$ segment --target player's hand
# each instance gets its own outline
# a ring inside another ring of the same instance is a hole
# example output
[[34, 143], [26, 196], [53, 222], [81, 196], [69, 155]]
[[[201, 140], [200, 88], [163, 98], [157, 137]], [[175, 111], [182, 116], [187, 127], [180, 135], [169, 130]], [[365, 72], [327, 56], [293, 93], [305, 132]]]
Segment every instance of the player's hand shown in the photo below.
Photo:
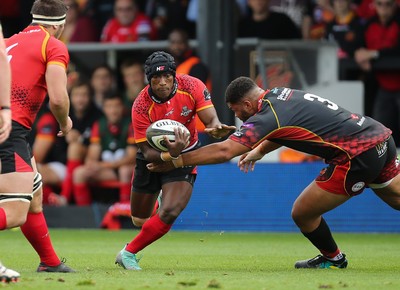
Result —
[[241, 171], [245, 172], [243, 173], [248, 173], [249, 170], [254, 171], [256, 161], [260, 160], [264, 155], [265, 154], [261, 154], [257, 148], [256, 148], [251, 151], [242, 155], [241, 156], [238, 162], [238, 165]]
[[175, 169], [175, 167], [173, 163], [171, 162], [161, 162], [159, 163], [149, 163], [146, 165], [149, 171], [156, 172], [165, 172], [170, 171]]
[[5, 141], [6, 141], [10, 134], [12, 126], [11, 125], [11, 110], [7, 109], [2, 109], [4, 110], [0, 110], [0, 143], [2, 143]]
[[174, 129], [175, 137], [175, 141], [171, 142], [169, 140], [167, 136], [164, 136], [164, 141], [169, 152], [171, 156], [175, 157], [179, 156], [183, 149], [185, 149], [188, 144], [190, 140], [190, 134], [189, 134], [181, 128], [179, 127], [175, 127]]
[[211, 136], [216, 139], [220, 139], [223, 137], [224, 137], [229, 134], [232, 130], [236, 130], [236, 126], [229, 126], [224, 124], [220, 124], [219, 126], [211, 128], [205, 128], [204, 131], [205, 132]]
[[68, 115], [67, 124], [64, 126], [60, 126], [60, 130], [57, 135], [58, 137], [62, 137], [67, 135], [71, 130], [73, 125], [71, 118]]

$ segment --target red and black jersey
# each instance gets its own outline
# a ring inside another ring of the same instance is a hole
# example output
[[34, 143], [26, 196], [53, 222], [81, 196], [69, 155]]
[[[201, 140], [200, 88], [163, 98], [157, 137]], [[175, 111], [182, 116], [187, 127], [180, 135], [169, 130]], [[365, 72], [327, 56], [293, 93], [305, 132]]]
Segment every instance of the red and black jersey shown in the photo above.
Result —
[[296, 150], [319, 156], [325, 159], [328, 164], [341, 164], [364, 152], [387, 139], [391, 134], [391, 130], [371, 118], [350, 112], [330, 101], [319, 96], [305, 92], [286, 88], [275, 88], [260, 96], [259, 103], [259, 111], [242, 124], [241, 129], [232, 134], [229, 138], [248, 147], [253, 148], [260, 144], [263, 140], [268, 140]]
[[132, 119], [135, 139], [137, 143], [146, 141], [146, 129], [155, 121], [163, 119], [169, 119], [177, 121], [181, 123], [187, 127], [191, 134], [190, 143], [186, 150], [192, 149], [198, 143], [198, 134], [196, 128], [196, 124], [195, 117], [197, 112], [208, 108], [213, 107], [211, 96], [204, 83], [198, 79], [190, 76], [177, 74], [176, 76], [177, 88], [176, 92], [172, 98], [165, 102], [157, 102], [151, 95], [149, 84], [140, 92], [133, 105], [132, 110]]
[[61, 66], [66, 69], [69, 61], [69, 56], [67, 48], [63, 43], [48, 33], [44, 27], [40, 26], [29, 26], [25, 29], [6, 40], [7, 51], [12, 73], [11, 105], [13, 110], [12, 119], [27, 128], [31, 128], [35, 118], [47, 94], [47, 87], [45, 77], [46, 69], [49, 64], [56, 64]]

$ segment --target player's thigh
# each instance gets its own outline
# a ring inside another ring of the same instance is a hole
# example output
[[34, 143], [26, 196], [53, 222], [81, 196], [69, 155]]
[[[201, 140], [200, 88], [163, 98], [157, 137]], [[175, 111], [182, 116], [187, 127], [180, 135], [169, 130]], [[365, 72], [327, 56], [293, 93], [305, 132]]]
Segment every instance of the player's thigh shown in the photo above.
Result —
[[373, 188], [374, 193], [381, 199], [386, 203], [393, 208], [397, 210], [400, 210], [400, 174], [396, 176], [395, 176], [391, 182], [386, 187], [380, 188]]
[[170, 213], [177, 216], [187, 205], [191, 197], [193, 188], [192, 184], [186, 181], [173, 181], [175, 182], [170, 182], [163, 184], [162, 189], [162, 205], [160, 211], [162, 213]]
[[351, 198], [345, 195], [332, 193], [325, 190], [318, 186], [314, 180], [310, 185], [307, 186], [299, 196], [294, 203], [292, 210], [292, 216], [295, 221], [299, 221], [303, 220], [314, 219], [344, 203]]
[[131, 216], [134, 217], [138, 218], [145, 219], [150, 217], [152, 213], [154, 208], [155, 202], [157, 200], [158, 194], [157, 194], [138, 192], [133, 191], [131, 194]]
[[33, 188], [34, 172], [10, 172], [12, 173], [0, 174], [0, 193], [12, 193], [16, 194], [23, 193], [27, 193], [32, 194]]

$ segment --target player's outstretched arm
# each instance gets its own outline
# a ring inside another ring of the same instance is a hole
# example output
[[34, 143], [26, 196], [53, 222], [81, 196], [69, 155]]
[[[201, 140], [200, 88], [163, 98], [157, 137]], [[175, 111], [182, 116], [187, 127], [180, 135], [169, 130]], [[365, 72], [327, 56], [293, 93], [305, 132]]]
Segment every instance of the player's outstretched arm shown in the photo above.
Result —
[[252, 150], [242, 155], [241, 156], [238, 162], [238, 165], [241, 171], [248, 173], [249, 170], [254, 171], [256, 161], [260, 160], [260, 159], [268, 153], [277, 149], [282, 146], [280, 145], [272, 142], [268, 140], [266, 140], [262, 142], [262, 143]]

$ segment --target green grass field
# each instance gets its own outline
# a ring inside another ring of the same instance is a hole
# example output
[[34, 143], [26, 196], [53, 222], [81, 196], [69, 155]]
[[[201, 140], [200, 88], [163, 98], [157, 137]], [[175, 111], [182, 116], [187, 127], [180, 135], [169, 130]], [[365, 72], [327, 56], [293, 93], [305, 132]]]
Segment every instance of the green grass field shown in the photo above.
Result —
[[293, 265], [296, 260], [313, 257], [318, 253], [300, 233], [255, 233], [171, 232], [162, 239], [151, 245], [142, 252], [143, 257], [140, 263], [144, 271], [127, 271], [114, 265], [115, 254], [138, 232], [126, 230], [116, 232], [97, 230], [61, 230], [51, 229], [51, 235], [56, 249], [59, 255], [67, 258], [67, 264], [76, 269], [77, 273], [67, 274], [35, 273], [39, 261], [37, 255], [19, 231], [0, 232], [1, 250], [0, 258], [4, 264], [20, 272], [22, 276], [20, 282], [15, 284], [0, 284], [0, 289], [119, 289], [241, 289], [245, 290], [260, 289], [394, 289], [400, 289], [400, 251], [400, 234], [335, 234], [337, 241], [349, 258], [349, 267], [344, 270], [304, 270], [294, 269]]

